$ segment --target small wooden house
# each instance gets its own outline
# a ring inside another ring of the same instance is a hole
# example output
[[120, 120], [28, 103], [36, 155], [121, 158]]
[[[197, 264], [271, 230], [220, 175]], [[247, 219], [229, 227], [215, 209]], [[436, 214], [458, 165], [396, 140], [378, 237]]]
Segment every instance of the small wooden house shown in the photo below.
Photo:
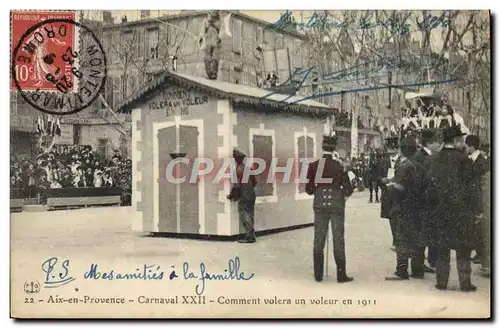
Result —
[[[165, 171], [168, 164], [174, 157], [183, 156], [190, 158], [210, 158], [217, 162], [232, 157], [232, 150], [236, 148], [253, 158], [278, 158], [281, 166], [291, 157], [298, 163], [300, 158], [316, 158], [321, 155], [321, 143], [323, 134], [329, 131], [328, 117], [333, 112], [326, 106], [317, 102], [283, 94], [272, 94], [267, 90], [170, 72], [163, 72], [119, 107], [119, 112], [132, 114], [132, 161], [133, 165], [132, 204], [134, 215], [133, 230], [154, 233], [172, 233], [202, 235], [235, 236], [243, 231], [238, 218], [237, 206], [226, 198], [230, 191], [230, 183], [213, 184], [210, 177], [197, 179], [195, 183], [172, 184], [167, 181]], [[257, 195], [255, 210], [255, 228], [257, 232], [308, 225], [313, 223], [312, 198], [305, 193], [303, 186], [296, 181], [300, 168], [296, 165], [289, 183], [266, 182], [267, 175], [258, 176]]]

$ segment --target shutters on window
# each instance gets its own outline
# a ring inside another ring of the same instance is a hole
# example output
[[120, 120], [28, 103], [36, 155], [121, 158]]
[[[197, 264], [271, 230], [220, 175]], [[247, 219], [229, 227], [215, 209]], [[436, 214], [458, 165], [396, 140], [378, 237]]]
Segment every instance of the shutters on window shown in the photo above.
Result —
[[232, 36], [233, 44], [233, 52], [237, 53], [241, 53], [242, 49], [242, 23], [240, 20], [234, 19], [233, 22], [233, 38]]
[[267, 183], [267, 179], [272, 158], [273, 155], [272, 152], [273, 141], [271, 136], [254, 135], [252, 140], [254, 152], [253, 157], [255, 158], [259, 158], [265, 161], [266, 167], [264, 171], [260, 175], [256, 176], [257, 181], [256, 192], [256, 197], [265, 196], [272, 196], [274, 188], [273, 183]]

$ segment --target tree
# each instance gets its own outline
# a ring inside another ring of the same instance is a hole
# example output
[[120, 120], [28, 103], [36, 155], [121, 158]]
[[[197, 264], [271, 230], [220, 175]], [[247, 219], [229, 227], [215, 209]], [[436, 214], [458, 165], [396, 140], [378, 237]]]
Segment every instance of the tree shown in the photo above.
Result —
[[[404, 92], [414, 89], [403, 85], [433, 82], [443, 80], [455, 80], [454, 84], [440, 87], [444, 91], [462, 88], [483, 113], [489, 113], [490, 67], [489, 13], [485, 11], [460, 11], [452, 10], [433, 12], [425, 11], [371, 11], [316, 12], [315, 25], [306, 31], [309, 38], [307, 46], [311, 48], [312, 60], [321, 74], [320, 85], [329, 85], [338, 90], [372, 87], [380, 89], [362, 92], [370, 96], [371, 108], [378, 108], [381, 115], [387, 105], [389, 109], [385, 116], [394, 118], [400, 116], [399, 110], [404, 102]], [[376, 122], [380, 117], [371, 117], [369, 112], [367, 116]], [[476, 112], [472, 111], [469, 116], [473, 117]], [[359, 103], [353, 107], [359, 107]]]

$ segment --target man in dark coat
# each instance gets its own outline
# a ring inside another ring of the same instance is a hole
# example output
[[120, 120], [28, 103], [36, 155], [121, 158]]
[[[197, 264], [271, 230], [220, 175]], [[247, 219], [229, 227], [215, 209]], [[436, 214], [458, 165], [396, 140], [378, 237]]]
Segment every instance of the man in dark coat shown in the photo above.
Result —
[[432, 158], [430, 174], [438, 199], [433, 213], [436, 226], [436, 241], [438, 248], [438, 257], [436, 265], [436, 288], [444, 291], [447, 287], [450, 271], [450, 250], [456, 250], [457, 266], [460, 286], [462, 291], [475, 291], [476, 287], [471, 282], [471, 267], [470, 254], [475, 242], [474, 233], [475, 233], [471, 197], [472, 164], [468, 157], [460, 149], [464, 147], [463, 136], [459, 126], [453, 125], [444, 130], [444, 148]]
[[484, 223], [482, 192], [482, 181], [488, 169], [488, 162], [481, 154], [479, 147], [480, 141], [478, 137], [474, 135], [468, 135], [465, 140], [467, 152], [472, 163], [472, 182], [470, 196], [472, 198], [473, 212], [476, 222], [477, 240], [476, 255], [473, 261], [476, 264], [480, 264], [482, 259], [484, 260], [484, 237], [482, 233], [484, 230], [482, 226]]
[[391, 210], [394, 197], [393, 194], [393, 190], [386, 189], [386, 185], [394, 178], [394, 173], [400, 161], [399, 152], [399, 140], [397, 136], [386, 138], [386, 146], [387, 156], [383, 161], [381, 170], [382, 172], [381, 185], [381, 217], [389, 220], [391, 229], [392, 239], [392, 250], [395, 250], [396, 243], [395, 236], [395, 224], [391, 217]]
[[256, 238], [254, 226], [254, 211], [256, 198], [255, 187], [257, 183], [255, 176], [250, 175], [248, 181], [244, 181], [244, 172], [247, 167], [244, 163], [245, 154], [237, 150], [233, 150], [233, 157], [236, 163], [236, 167], [237, 183], [233, 185], [230, 195], [226, 197], [232, 201], [238, 201], [238, 206], [239, 218], [245, 230], [245, 238], [238, 241], [241, 243], [256, 243]]
[[373, 151], [370, 155], [369, 165], [368, 170], [368, 182], [370, 194], [369, 202], [372, 203], [373, 201], [373, 191], [375, 191], [375, 202], [378, 203], [379, 199], [378, 192], [379, 194], [379, 183], [383, 173], [382, 161], [382, 157], [379, 151]]
[[[420, 179], [420, 187], [426, 190], [425, 199], [421, 200], [423, 201], [422, 206], [417, 209], [422, 218], [423, 227], [422, 228], [422, 244], [428, 247], [428, 262], [430, 267], [425, 266], [425, 272], [434, 273], [434, 268], [436, 264], [437, 256], [437, 248], [432, 244], [435, 239], [435, 231], [434, 222], [432, 222], [433, 217], [429, 213], [433, 203], [436, 197], [430, 193], [433, 191], [429, 189], [430, 178], [429, 174], [431, 159], [431, 155], [438, 153], [442, 147], [442, 135], [437, 131], [425, 129], [421, 132], [420, 139], [422, 147], [418, 150], [413, 158], [415, 162], [422, 166], [423, 170]], [[420, 250], [425, 254], [425, 247]]]
[[406, 137], [401, 142], [401, 155], [399, 163], [396, 169], [394, 178], [387, 185], [387, 189], [391, 191], [394, 198], [391, 210], [391, 218], [395, 226], [395, 231], [397, 262], [395, 276], [387, 278], [387, 280], [404, 280], [409, 279], [408, 270], [408, 263], [411, 256], [411, 263], [412, 277], [421, 279], [424, 275], [424, 253], [418, 251], [422, 248], [421, 241], [421, 235], [422, 221], [417, 209], [421, 201], [423, 192], [419, 184], [419, 179], [421, 168], [418, 164], [414, 163], [413, 157], [417, 150], [417, 145], [416, 140], [412, 137]]
[[314, 195], [313, 207], [314, 211], [314, 247], [313, 251], [314, 267], [314, 275], [317, 282], [322, 281], [323, 277], [324, 263], [324, 250], [328, 229], [330, 222], [332, 226], [334, 257], [337, 267], [337, 280], [340, 284], [354, 280], [346, 274], [346, 261], [344, 236], [345, 220], [345, 204], [347, 199], [353, 192], [353, 188], [348, 176], [339, 160], [332, 154], [335, 152], [337, 140], [335, 136], [331, 137], [325, 136], [323, 140], [323, 148], [324, 154], [322, 158], [310, 164], [308, 168], [307, 177], [306, 192], [310, 195]]

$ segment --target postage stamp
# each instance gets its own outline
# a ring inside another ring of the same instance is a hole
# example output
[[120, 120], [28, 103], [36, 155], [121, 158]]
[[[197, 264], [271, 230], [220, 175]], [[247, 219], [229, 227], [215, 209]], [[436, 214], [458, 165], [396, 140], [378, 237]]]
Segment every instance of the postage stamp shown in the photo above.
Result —
[[10, 139], [10, 315], [15, 318], [243, 319], [432, 318], [492, 318], [491, 207], [491, 13], [484, 10], [289, 10], [272, 11], [218, 10], [197, 11], [147, 10], [87, 10], [71, 12], [12, 12]]
[[[11, 88], [17, 89], [22, 97], [33, 107], [45, 113], [61, 115], [76, 113], [86, 108], [95, 101], [104, 88], [106, 77], [106, 57], [101, 43], [97, 38], [92, 30], [82, 24], [75, 21], [75, 13], [12, 12], [12, 81]], [[79, 35], [87, 36], [84, 42], [79, 42]]]

